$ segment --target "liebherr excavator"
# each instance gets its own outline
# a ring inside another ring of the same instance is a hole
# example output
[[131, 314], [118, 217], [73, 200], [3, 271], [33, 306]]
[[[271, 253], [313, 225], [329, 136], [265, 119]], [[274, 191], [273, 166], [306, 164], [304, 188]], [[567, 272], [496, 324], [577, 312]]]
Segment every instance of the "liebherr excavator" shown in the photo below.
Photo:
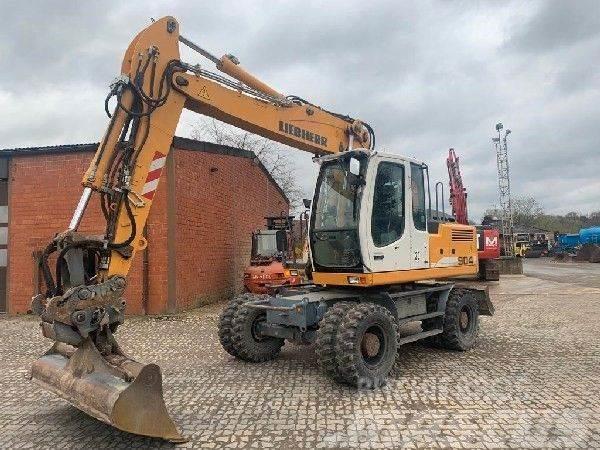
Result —
[[[126, 356], [113, 336], [124, 320], [126, 278], [135, 254], [147, 246], [143, 230], [183, 107], [313, 154], [321, 167], [312, 207], [309, 237], [314, 284], [272, 297], [239, 297], [230, 302], [220, 318], [219, 337], [225, 349], [234, 356], [254, 362], [274, 358], [286, 339], [307, 343], [317, 340], [317, 356], [324, 369], [339, 380], [358, 385], [375, 385], [386, 378], [399, 345], [422, 338], [440, 337], [439, 342], [462, 351], [475, 344], [479, 314], [492, 314], [493, 308], [484, 292], [457, 288], [451, 283], [418, 282], [478, 272], [475, 228], [465, 225], [431, 222], [425, 209], [428, 181], [427, 165], [413, 159], [374, 151], [375, 136], [370, 126], [350, 117], [333, 113], [295, 96], [284, 96], [245, 71], [231, 54], [218, 58], [179, 34], [178, 21], [168, 16], [151, 24], [134, 38], [125, 53], [120, 76], [112, 85], [105, 107], [111, 121], [83, 179], [83, 192], [67, 230], [57, 235], [42, 253], [40, 265], [47, 291], [32, 298], [32, 309], [41, 316], [42, 335], [54, 341], [52, 348], [32, 365], [32, 379], [85, 412], [127, 432], [179, 441], [184, 439], [169, 416], [162, 395], [162, 376], [159, 366], [141, 364]], [[107, 227], [102, 236], [92, 236], [76, 231], [93, 192], [99, 196]], [[226, 76], [180, 61], [179, 43], [188, 46], [211, 61]], [[409, 321], [422, 321], [423, 331], [402, 338], [397, 327]], [[111, 114], [109, 98], [116, 97], [116, 105]], [[56, 256], [54, 272], [50, 269], [53, 252]]]

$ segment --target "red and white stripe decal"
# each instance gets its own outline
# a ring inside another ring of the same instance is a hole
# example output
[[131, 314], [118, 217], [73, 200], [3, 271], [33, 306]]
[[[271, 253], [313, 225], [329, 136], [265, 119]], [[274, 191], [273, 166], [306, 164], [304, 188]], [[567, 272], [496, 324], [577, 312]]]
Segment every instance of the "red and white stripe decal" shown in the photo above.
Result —
[[166, 157], [167, 156], [155, 151], [149, 170], [142, 192], [142, 196], [149, 200], [152, 200], [158, 185], [159, 180], [164, 166], [166, 162]]

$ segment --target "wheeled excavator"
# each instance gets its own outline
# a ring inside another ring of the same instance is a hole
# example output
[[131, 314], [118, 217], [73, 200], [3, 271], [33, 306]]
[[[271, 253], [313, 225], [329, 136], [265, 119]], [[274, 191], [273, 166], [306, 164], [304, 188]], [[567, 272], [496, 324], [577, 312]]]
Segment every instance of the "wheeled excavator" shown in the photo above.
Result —
[[[42, 253], [39, 263], [47, 291], [32, 298], [32, 310], [41, 316], [41, 333], [55, 344], [32, 365], [32, 379], [85, 412], [122, 430], [177, 442], [184, 440], [167, 411], [162, 393], [162, 376], [159, 366], [139, 363], [126, 355], [114, 337], [123, 322], [127, 304], [123, 297], [133, 257], [148, 244], [142, 233], [181, 112], [185, 108], [315, 155], [320, 171], [312, 205], [309, 234], [313, 284], [270, 296], [234, 298], [226, 307], [219, 322], [219, 338], [226, 351], [241, 359], [257, 362], [275, 357], [286, 340], [317, 344], [317, 359], [326, 372], [343, 382], [369, 386], [383, 383], [394, 361], [398, 345], [424, 338], [438, 338], [438, 343], [460, 350], [471, 348], [476, 341], [479, 315], [494, 312], [488, 296], [482, 291], [456, 288], [454, 284], [432, 281], [478, 271], [476, 234], [473, 226], [431, 221], [425, 206], [429, 183], [427, 166], [421, 161], [375, 151], [375, 135], [369, 124], [324, 109], [297, 96], [284, 96], [244, 70], [232, 54], [218, 58], [180, 34], [178, 22], [171, 16], [153, 22], [133, 39], [122, 60], [121, 75], [112, 85], [104, 106], [111, 120], [83, 179], [83, 192], [67, 230], [56, 235]], [[77, 231], [91, 194], [98, 195], [106, 223], [104, 234], [95, 237]], [[219, 73], [181, 61], [179, 51], [180, 42], [199, 53], [217, 66]], [[406, 322], [421, 322], [422, 331], [406, 336], [399, 329]], [[117, 102], [113, 110], [109, 107], [114, 96]]]

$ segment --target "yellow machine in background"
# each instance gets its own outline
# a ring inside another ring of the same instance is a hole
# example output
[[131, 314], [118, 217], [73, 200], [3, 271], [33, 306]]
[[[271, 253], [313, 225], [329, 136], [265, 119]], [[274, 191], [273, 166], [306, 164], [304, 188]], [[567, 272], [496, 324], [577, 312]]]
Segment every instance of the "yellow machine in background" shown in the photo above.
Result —
[[524, 257], [527, 252], [531, 247], [531, 244], [528, 236], [526, 236], [526, 240], [520, 239], [518, 239], [522, 236], [517, 236], [516, 240], [513, 245], [513, 252], [516, 257]]
[[[315, 155], [320, 172], [310, 217], [309, 243], [314, 285], [266, 299], [247, 296], [234, 299], [222, 313], [218, 333], [224, 349], [238, 358], [258, 362], [275, 357], [286, 339], [304, 343], [317, 341], [317, 357], [326, 372], [347, 383], [377, 385], [385, 380], [401, 343], [432, 337], [451, 348], [466, 350], [476, 343], [479, 315], [493, 311], [486, 293], [439, 283], [416, 283], [420, 281], [478, 273], [475, 227], [432, 221], [425, 205], [429, 195], [429, 178], [426, 164], [412, 159], [374, 151], [375, 136], [370, 126], [350, 117], [325, 110], [297, 96], [282, 95], [242, 69], [234, 56], [216, 57], [179, 34], [179, 25], [173, 17], [164, 17], [140, 32], [126, 50], [119, 77], [113, 84], [105, 108], [113, 96], [117, 102], [105, 134], [82, 181], [84, 189], [68, 229], [57, 235], [43, 252], [40, 262], [47, 290], [32, 300], [32, 309], [41, 316], [42, 334], [55, 342], [52, 348], [32, 365], [33, 379], [89, 414], [125, 431], [177, 441], [183, 440], [164, 406], [160, 368], [154, 364], [143, 365], [124, 355], [113, 334], [123, 322], [126, 305], [122, 297], [134, 254], [147, 246], [143, 231], [182, 109], [189, 109]], [[93, 192], [100, 197], [107, 228], [102, 236], [88, 236], [76, 231]], [[179, 55], [180, 42], [210, 59], [225, 76], [181, 61]], [[396, 327], [410, 321], [422, 321], [423, 332], [400, 338]], [[56, 253], [55, 270], [50, 269], [50, 255]]]

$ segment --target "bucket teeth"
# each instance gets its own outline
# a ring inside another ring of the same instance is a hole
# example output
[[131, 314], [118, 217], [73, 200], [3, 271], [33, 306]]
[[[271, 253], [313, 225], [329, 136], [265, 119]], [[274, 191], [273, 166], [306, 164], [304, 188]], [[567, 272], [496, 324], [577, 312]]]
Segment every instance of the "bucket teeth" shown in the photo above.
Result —
[[141, 435], [165, 439], [174, 442], [182, 442], [186, 440], [179, 432], [169, 415], [163, 398], [162, 375], [159, 366], [152, 364], [143, 365], [122, 355], [110, 355], [103, 357], [89, 338], [78, 348], [56, 342], [51, 349], [33, 364], [31, 372], [32, 379], [46, 389], [53, 392], [84, 412], [123, 431]]

